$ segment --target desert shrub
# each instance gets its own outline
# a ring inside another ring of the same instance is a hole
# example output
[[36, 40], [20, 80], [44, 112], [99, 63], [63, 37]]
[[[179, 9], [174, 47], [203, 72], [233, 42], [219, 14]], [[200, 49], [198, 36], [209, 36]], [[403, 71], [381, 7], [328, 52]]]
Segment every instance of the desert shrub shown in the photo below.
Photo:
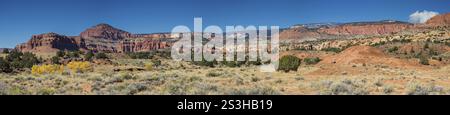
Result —
[[218, 77], [222, 75], [223, 73], [218, 72], [214, 71], [211, 71], [207, 73], [206, 76], [209, 77]]
[[425, 43], [423, 47], [424, 49], [428, 49], [429, 47], [429, 43], [427, 43], [429, 42]]
[[88, 53], [84, 55], [84, 60], [88, 61], [93, 60], [91, 59], [95, 56], [93, 52], [91, 51], [88, 52]]
[[363, 80], [356, 80], [344, 79], [346, 80], [336, 81], [338, 82], [328, 81], [321, 81], [321, 83], [317, 86], [313, 86], [316, 87], [318, 90], [319, 88], [319, 94], [324, 95], [368, 95], [369, 93], [368, 89], [367, 91], [367, 86], [365, 86], [365, 81]]
[[108, 59], [108, 56], [104, 53], [102, 52], [95, 55], [96, 60], [97, 59]]
[[324, 51], [325, 51], [338, 53], [342, 51], [342, 49], [338, 48], [330, 47], [332, 48], [326, 48], [321, 50]]
[[421, 56], [419, 59], [419, 63], [423, 65], [429, 65], [428, 58], [424, 57], [426, 56]]
[[129, 56], [131, 57], [129, 58], [136, 59], [150, 59], [152, 58], [154, 54], [150, 52], [131, 52], [126, 54]]
[[8, 90], [7, 86], [8, 88], [7, 84], [2, 81], [0, 81], [0, 95], [7, 95], [8, 93], [7, 88]]
[[321, 59], [317, 57], [313, 58], [306, 58], [305, 57], [304, 62], [309, 65], [314, 64], [316, 64], [321, 61]]
[[55, 56], [51, 58], [51, 62], [54, 64], [60, 64], [59, 60], [60, 62], [60, 57], [56, 56]]
[[152, 60], [152, 62], [153, 66], [157, 67], [161, 65], [161, 61], [159, 60]]
[[78, 61], [71, 61], [73, 62], [69, 62], [67, 65], [67, 66], [72, 72], [73, 73], [82, 73], [90, 71], [92, 71], [92, 69], [93, 69], [91, 64], [88, 62], [80, 61], [82, 62]]
[[384, 88], [382, 89], [384, 94], [389, 94], [393, 92], [394, 90], [394, 88], [390, 85], [386, 85], [382, 87]]
[[391, 52], [396, 52], [398, 49], [398, 47], [396, 46], [393, 47], [388, 49], [388, 52], [393, 53]]
[[189, 94], [188, 90], [190, 86], [186, 85], [188, 84], [181, 82], [183, 83], [179, 83], [175, 82], [176, 83], [171, 83], [164, 87], [166, 88], [164, 89], [168, 94], [173, 95], [185, 95]]
[[305, 80], [304, 77], [298, 76], [300, 77], [295, 77], [294, 79], [298, 81], [303, 80]]
[[59, 57], [64, 57], [65, 56], [65, 52], [60, 50], [61, 51], [57, 51], [56, 56]]
[[442, 94], [443, 92], [442, 88], [436, 87], [436, 86], [432, 84], [428, 85], [421, 84], [417, 82], [412, 81], [407, 84], [407, 94], [410, 95], [423, 95], [438, 94]]
[[147, 86], [145, 84], [139, 83], [133, 83], [129, 85], [128, 85], [126, 89], [127, 92], [125, 92], [129, 95], [133, 95], [139, 92], [143, 91], [147, 89]]
[[393, 39], [392, 42], [397, 42], [404, 43], [408, 43], [412, 41], [410, 39], [406, 39], [402, 38], [404, 39]]
[[193, 61], [192, 63], [195, 65], [204, 66], [211, 67], [215, 67], [216, 64], [217, 66], [217, 61], [213, 60], [214, 61], [207, 61], [204, 59], [201, 61]]
[[53, 64], [49, 64], [47, 65], [34, 65], [31, 70], [32, 74], [36, 75], [47, 74], [62, 74], [64, 71], [64, 66], [62, 65]]
[[38, 95], [54, 95], [56, 92], [57, 91], [53, 88], [43, 88], [39, 89], [36, 93]]
[[372, 46], [377, 47], [375, 46], [380, 46], [386, 44], [386, 42], [382, 41], [381, 42], [375, 43], [370, 46]]
[[79, 58], [80, 56], [80, 52], [78, 51], [72, 51], [67, 53], [67, 57], [72, 58]]
[[251, 80], [252, 82], [256, 82], [260, 81], [260, 78], [256, 77], [252, 77]]
[[225, 92], [226, 95], [280, 95], [281, 93], [281, 92], [271, 87], [262, 85], [255, 85], [254, 87], [248, 88], [241, 88], [230, 90], [232, 91]]
[[293, 71], [297, 71], [298, 68], [301, 62], [301, 60], [300, 59], [296, 57], [291, 55], [286, 55], [288, 56], [284, 56], [280, 59], [279, 64], [278, 70], [282, 70], [286, 72], [288, 72], [292, 70]]

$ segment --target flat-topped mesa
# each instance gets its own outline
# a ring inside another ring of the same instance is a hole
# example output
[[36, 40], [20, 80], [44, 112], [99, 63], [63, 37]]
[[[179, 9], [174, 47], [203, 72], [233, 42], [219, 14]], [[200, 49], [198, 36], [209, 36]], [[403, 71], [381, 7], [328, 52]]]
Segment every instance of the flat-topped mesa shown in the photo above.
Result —
[[23, 52], [53, 52], [59, 50], [76, 50], [79, 48], [75, 40], [72, 38], [54, 33], [50, 32], [52, 33], [38, 34], [40, 35], [33, 35], [29, 41], [27, 42], [16, 46], [16, 49]]
[[107, 24], [102, 23], [87, 29], [84, 31], [80, 33], [80, 37], [86, 39], [93, 39], [98, 38], [112, 40], [121, 40], [127, 38], [128, 38], [132, 35], [130, 33], [113, 27]]

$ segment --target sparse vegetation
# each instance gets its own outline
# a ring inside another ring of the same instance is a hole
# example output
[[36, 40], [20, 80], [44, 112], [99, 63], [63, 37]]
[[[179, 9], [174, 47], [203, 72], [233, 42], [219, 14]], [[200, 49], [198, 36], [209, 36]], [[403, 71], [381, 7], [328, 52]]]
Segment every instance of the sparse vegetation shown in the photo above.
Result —
[[331, 47], [332, 48], [328, 48], [322, 49], [322, 51], [333, 52], [338, 53], [342, 51], [343, 50], [339, 48], [335, 48]]
[[131, 57], [133, 59], [151, 59], [154, 55], [154, 53], [150, 52], [130, 52], [126, 54]]

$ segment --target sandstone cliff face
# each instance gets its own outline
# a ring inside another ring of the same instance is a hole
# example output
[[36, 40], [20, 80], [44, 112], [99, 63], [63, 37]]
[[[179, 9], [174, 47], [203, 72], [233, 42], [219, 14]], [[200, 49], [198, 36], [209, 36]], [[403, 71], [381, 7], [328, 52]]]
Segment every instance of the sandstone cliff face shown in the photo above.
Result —
[[119, 41], [121, 42], [117, 45], [118, 51], [118, 52], [122, 53], [127, 52], [141, 52], [150, 51], [154, 50], [167, 48], [171, 46], [171, 43], [167, 42], [168, 41], [163, 41], [160, 39], [147, 39], [143, 38], [145, 39], [139, 39], [125, 40]]
[[298, 28], [293, 28], [285, 30], [281, 32], [280, 33], [280, 39], [283, 40], [313, 40], [318, 39], [320, 38], [320, 34], [317, 32], [313, 30], [310, 30], [306, 28], [302, 27], [296, 27]]
[[99, 24], [95, 26], [87, 29], [84, 31], [80, 33], [80, 37], [85, 39], [100, 38], [111, 40], [119, 40], [130, 37], [131, 35], [130, 33], [113, 27], [107, 24]]
[[445, 14], [439, 15], [433, 17], [426, 22], [427, 25], [436, 26], [450, 26], [450, 13]]
[[76, 50], [79, 48], [75, 40], [72, 38], [54, 33], [45, 33], [47, 34], [33, 35], [32, 37], [28, 42], [17, 46], [16, 49], [23, 52], [31, 52], [36, 51], [45, 52], [49, 52], [57, 50]]
[[346, 24], [331, 28], [324, 28], [319, 30], [319, 32], [335, 35], [380, 35], [393, 33], [398, 32], [404, 30], [413, 26], [412, 24], [402, 23], [380, 23], [378, 24], [355, 24], [357, 25], [351, 24]]

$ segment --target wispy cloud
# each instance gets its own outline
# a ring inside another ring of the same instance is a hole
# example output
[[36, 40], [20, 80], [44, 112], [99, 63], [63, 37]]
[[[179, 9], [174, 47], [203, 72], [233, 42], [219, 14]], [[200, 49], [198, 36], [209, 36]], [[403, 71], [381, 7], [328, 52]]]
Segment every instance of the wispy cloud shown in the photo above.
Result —
[[409, 16], [409, 22], [414, 23], [424, 23], [429, 19], [439, 14], [440, 13], [436, 12], [424, 10], [425, 11], [419, 12], [421, 11], [417, 11], [413, 13]]

